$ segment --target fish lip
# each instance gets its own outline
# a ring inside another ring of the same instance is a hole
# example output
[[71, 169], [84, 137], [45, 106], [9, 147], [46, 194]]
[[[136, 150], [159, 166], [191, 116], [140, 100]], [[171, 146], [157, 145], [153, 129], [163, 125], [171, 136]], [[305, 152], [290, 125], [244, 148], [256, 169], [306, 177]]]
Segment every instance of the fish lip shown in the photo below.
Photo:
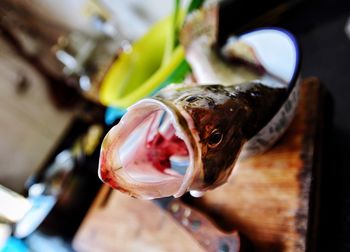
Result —
[[[133, 178], [123, 169], [117, 169], [121, 164], [119, 154], [115, 154], [115, 151], [119, 151], [118, 145], [124, 142], [127, 138], [127, 133], [122, 129], [126, 121], [122, 118], [118, 124], [112, 128], [104, 138], [101, 148], [100, 159], [98, 171], [98, 175], [100, 179], [114, 188], [129, 194], [134, 197], [144, 199], [150, 199], [170, 196], [179, 197], [189, 190], [195, 178], [201, 173], [200, 164], [198, 157], [200, 152], [197, 144], [190, 128], [193, 123], [191, 117], [179, 109], [174, 105], [161, 99], [155, 98], [147, 98], [141, 100], [128, 108], [128, 112], [138, 109], [150, 109], [146, 106], [154, 106], [154, 110], [151, 109], [148, 113], [145, 113], [144, 118], [158, 109], [162, 109], [170, 115], [172, 123], [175, 128], [177, 136], [183, 140], [189, 152], [190, 162], [185, 174], [181, 179], [181, 182], [173, 186], [174, 190], [170, 191], [157, 190], [157, 185], [163, 186], [170, 181], [164, 180], [157, 182], [150, 182], [138, 181]], [[134, 131], [134, 128], [129, 131]]]
[[[154, 97], [153, 99], [148, 99], [151, 100], [156, 101], [163, 105], [172, 116], [178, 120], [173, 121], [175, 128], [180, 127], [183, 131], [187, 131], [183, 136], [179, 136], [185, 143], [190, 155], [190, 163], [183, 178], [182, 184], [180, 186], [177, 192], [173, 196], [176, 198], [180, 197], [184, 194], [191, 189], [191, 187], [199, 177], [203, 176], [203, 167], [201, 154], [200, 147], [200, 140], [199, 136], [194, 132], [197, 132], [192, 118], [184, 109], [180, 109], [167, 100], [162, 99], [158, 97]], [[185, 125], [182, 126], [178, 121], [183, 121]], [[195, 185], [196, 187], [199, 185]]]

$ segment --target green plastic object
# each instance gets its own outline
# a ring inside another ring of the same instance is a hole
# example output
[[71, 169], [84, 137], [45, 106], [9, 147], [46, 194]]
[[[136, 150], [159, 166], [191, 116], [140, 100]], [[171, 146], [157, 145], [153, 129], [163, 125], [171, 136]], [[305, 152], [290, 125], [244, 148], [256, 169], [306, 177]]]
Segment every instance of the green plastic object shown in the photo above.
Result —
[[175, 47], [165, 62], [164, 55], [166, 52], [167, 43], [172, 43], [173, 37], [169, 37], [169, 30], [172, 26], [173, 16], [170, 16], [165, 19], [160, 21], [150, 28], [147, 34], [133, 44], [132, 50], [123, 52], [112, 65], [106, 75], [102, 83], [100, 91], [100, 100], [103, 105], [124, 109], [141, 99], [152, 94], [156, 91], [168, 84], [174, 82], [173, 79], [182, 81], [186, 74], [185, 69], [189, 69], [188, 65], [185, 61], [184, 49], [180, 46]]

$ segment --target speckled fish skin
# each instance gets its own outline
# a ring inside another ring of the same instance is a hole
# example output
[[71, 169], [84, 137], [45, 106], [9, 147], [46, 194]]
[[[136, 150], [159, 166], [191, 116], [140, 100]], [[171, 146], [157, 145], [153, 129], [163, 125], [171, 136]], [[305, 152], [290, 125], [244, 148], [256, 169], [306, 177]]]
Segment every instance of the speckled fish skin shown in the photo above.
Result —
[[185, 50], [186, 58], [187, 62], [191, 65], [192, 72], [194, 77], [198, 83], [217, 83], [229, 86], [253, 80], [260, 79], [265, 72], [264, 68], [259, 61], [253, 48], [245, 42], [238, 40], [232, 36], [221, 49], [217, 43], [217, 37], [219, 26], [219, 4], [215, 1], [209, 1], [200, 9], [194, 11], [187, 16], [180, 33], [180, 41]]
[[[193, 121], [194, 129], [191, 129], [192, 134], [199, 136], [201, 157], [202, 161], [203, 169], [201, 176], [196, 178], [190, 189], [199, 190], [205, 190], [214, 188], [226, 182], [230, 175], [244, 143], [257, 133], [260, 129], [266, 125], [280, 107], [287, 95], [287, 90], [283, 88], [273, 88], [258, 82], [251, 82], [233, 86], [211, 85], [172, 85], [160, 91], [154, 98], [160, 100], [173, 107], [178, 111], [183, 114], [184, 112], [190, 116]], [[189, 125], [183, 125], [184, 129]]]

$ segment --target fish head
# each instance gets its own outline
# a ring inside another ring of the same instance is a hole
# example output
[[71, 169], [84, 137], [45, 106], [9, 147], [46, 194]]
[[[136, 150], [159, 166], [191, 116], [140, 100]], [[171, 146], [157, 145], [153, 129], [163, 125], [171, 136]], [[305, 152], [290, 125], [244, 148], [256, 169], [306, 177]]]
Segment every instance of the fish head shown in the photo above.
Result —
[[198, 149], [199, 161], [193, 165], [201, 171], [194, 179], [191, 185], [191, 190], [201, 191], [214, 188], [226, 182], [230, 175], [240, 151], [247, 138], [243, 129], [252, 112], [252, 108], [247, 105], [243, 99], [239, 99], [237, 93], [234, 89], [225, 87], [221, 85], [210, 85], [190, 86], [186, 85], [182, 86], [170, 86], [162, 91], [158, 96], [167, 101], [171, 100], [180, 114], [187, 118], [185, 128], [186, 126], [194, 142], [192, 145]]
[[179, 197], [188, 191], [203, 191], [214, 188], [224, 183], [228, 180], [240, 151], [247, 138], [243, 129], [253, 110], [245, 100], [240, 98], [236, 90], [219, 85], [177, 85], [169, 86], [159, 92], [156, 96], [142, 100], [130, 107], [117, 125], [112, 128], [103, 141], [101, 149], [99, 169], [100, 178], [112, 187], [137, 198], [150, 199], [170, 196]]
[[99, 176], [101, 180], [118, 190], [137, 198], [148, 199], [158, 198], [172, 196], [178, 197], [184, 194], [190, 187], [193, 179], [201, 168], [195, 167], [194, 163], [200, 163], [198, 157], [200, 153], [190, 132], [187, 121], [183, 115], [169, 102], [156, 97], [142, 100], [127, 109], [127, 113], [123, 116], [118, 124], [111, 129], [105, 137], [102, 144], [101, 149], [99, 165]]

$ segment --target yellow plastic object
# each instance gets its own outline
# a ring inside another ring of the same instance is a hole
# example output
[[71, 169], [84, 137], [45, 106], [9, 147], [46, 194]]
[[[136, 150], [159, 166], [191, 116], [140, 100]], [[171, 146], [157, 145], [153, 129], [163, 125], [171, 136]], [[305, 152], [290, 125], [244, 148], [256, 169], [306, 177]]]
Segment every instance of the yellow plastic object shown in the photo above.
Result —
[[131, 52], [123, 52], [113, 64], [107, 73], [102, 83], [100, 91], [100, 99], [102, 104], [115, 107], [126, 108], [141, 99], [151, 94], [174, 70], [184, 59], [184, 49], [180, 46], [175, 48], [168, 60], [164, 64], [164, 55], [170, 28], [171, 30], [172, 15], [151, 27], [147, 34], [133, 44]]

